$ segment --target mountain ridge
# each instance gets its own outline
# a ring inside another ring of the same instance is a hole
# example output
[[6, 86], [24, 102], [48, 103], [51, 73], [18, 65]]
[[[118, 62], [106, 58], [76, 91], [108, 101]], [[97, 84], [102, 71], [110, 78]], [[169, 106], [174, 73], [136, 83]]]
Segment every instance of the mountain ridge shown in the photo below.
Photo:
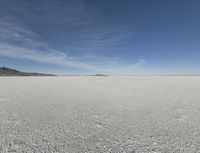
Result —
[[0, 66], [0, 76], [55, 76], [57, 75], [49, 74], [42, 73], [30, 72], [24, 72], [10, 68], [2, 66], [1, 68]]

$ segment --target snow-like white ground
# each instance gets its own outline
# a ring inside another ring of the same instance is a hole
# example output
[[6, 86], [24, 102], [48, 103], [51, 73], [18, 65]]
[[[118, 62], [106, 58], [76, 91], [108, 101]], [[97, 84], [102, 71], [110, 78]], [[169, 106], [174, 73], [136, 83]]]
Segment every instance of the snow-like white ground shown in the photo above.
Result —
[[0, 77], [0, 152], [5, 153], [9, 152], [26, 153], [119, 153], [196, 153], [200, 152], [200, 77], [121, 77], [94, 77]]

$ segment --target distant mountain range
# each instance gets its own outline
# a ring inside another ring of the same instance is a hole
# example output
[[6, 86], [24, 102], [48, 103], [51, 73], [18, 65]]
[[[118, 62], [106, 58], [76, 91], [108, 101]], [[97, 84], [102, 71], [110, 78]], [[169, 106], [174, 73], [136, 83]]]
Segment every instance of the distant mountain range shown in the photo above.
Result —
[[94, 75], [91, 76], [108, 76], [110, 75], [102, 74], [96, 74]]
[[32, 72], [34, 73], [30, 72], [32, 73], [28, 72], [23, 72], [13, 69], [6, 67], [0, 67], [0, 76], [56, 76], [51, 74], [36, 73]]

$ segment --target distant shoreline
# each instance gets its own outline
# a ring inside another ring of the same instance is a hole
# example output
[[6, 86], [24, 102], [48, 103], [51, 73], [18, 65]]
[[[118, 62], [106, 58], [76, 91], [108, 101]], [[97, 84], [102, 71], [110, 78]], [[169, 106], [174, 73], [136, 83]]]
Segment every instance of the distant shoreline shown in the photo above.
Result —
[[0, 77], [3, 76], [3, 77], [10, 76], [8, 77], [17, 76], [38, 76], [36, 77], [41, 76], [55, 76], [66, 77], [70, 77], [75, 76], [73, 77], [84, 76], [88, 76], [105, 77], [114, 76], [118, 77], [122, 76], [131, 77], [147, 77], [162, 76], [160, 77], [169, 76], [200, 76], [200, 74], [188, 75], [187, 74], [183, 75], [155, 75], [151, 74], [147, 75], [138, 75], [140, 74], [132, 75], [110, 75], [98, 73], [96, 74], [80, 75], [63, 75], [49, 74], [33, 72], [24, 72], [17, 70], [6, 67], [0, 67]]

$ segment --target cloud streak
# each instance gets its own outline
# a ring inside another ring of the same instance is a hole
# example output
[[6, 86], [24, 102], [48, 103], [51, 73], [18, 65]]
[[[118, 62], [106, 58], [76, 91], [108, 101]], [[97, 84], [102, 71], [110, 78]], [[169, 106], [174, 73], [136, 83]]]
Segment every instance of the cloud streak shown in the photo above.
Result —
[[[79, 60], [74, 57], [68, 57], [65, 53], [56, 51], [52, 52], [43, 52], [35, 50], [22, 47], [12, 46], [14, 45], [4, 44], [0, 43], [0, 56], [5, 57], [16, 59], [25, 60], [29, 60], [37, 63], [46, 64], [50, 64], [63, 66], [75, 68], [78, 68], [91, 71], [92, 72], [97, 72], [113, 74], [126, 74], [131, 71], [134, 71], [139, 69], [144, 65], [146, 61], [142, 59], [139, 59], [138, 62], [131, 64], [123, 64], [118, 61], [115, 59], [110, 59], [111, 61], [110, 62], [106, 59], [102, 61], [98, 61], [98, 59], [97, 58], [95, 63], [80, 62]], [[102, 60], [104, 58], [98, 58]]]
[[[126, 40], [135, 34], [120, 27], [115, 27], [105, 26], [98, 23], [102, 20], [101, 19], [88, 15], [92, 13], [85, 10], [85, 5], [82, 3], [74, 3], [63, 9], [60, 8], [64, 13], [57, 12], [51, 16], [45, 14], [44, 12], [56, 8], [52, 6], [46, 7], [42, 7], [38, 8], [29, 14], [30, 18], [35, 14], [39, 13], [41, 14], [38, 18], [42, 18], [41, 22], [48, 21], [52, 24], [48, 25], [48, 26], [52, 27], [56, 24], [54, 20], [62, 16], [64, 17], [62, 21], [57, 19], [58, 24], [64, 24], [66, 33], [63, 28], [64, 39], [71, 37], [62, 44], [67, 44], [61, 50], [51, 47], [45, 42], [41, 36], [34, 32], [28, 27], [20, 22], [17, 18], [14, 18], [7, 16], [0, 17], [0, 56], [24, 61], [32, 61], [36, 63], [45, 64], [51, 64], [60, 66], [64, 66], [67, 68], [76, 68], [85, 70], [89, 72], [101, 73], [116, 74], [126, 74], [133, 73], [141, 69], [145, 63], [145, 60], [140, 58], [136, 61], [130, 62], [127, 63], [113, 55], [108, 57], [107, 58], [107, 53], [114, 52], [117, 47], [126, 43], [125, 39]], [[59, 35], [58, 38], [60, 41], [64, 41]], [[48, 43], [55, 43], [56, 41]], [[78, 54], [74, 54], [75, 51]], [[43, 29], [44, 31], [47, 29]], [[52, 32], [52, 30], [48, 34]]]

